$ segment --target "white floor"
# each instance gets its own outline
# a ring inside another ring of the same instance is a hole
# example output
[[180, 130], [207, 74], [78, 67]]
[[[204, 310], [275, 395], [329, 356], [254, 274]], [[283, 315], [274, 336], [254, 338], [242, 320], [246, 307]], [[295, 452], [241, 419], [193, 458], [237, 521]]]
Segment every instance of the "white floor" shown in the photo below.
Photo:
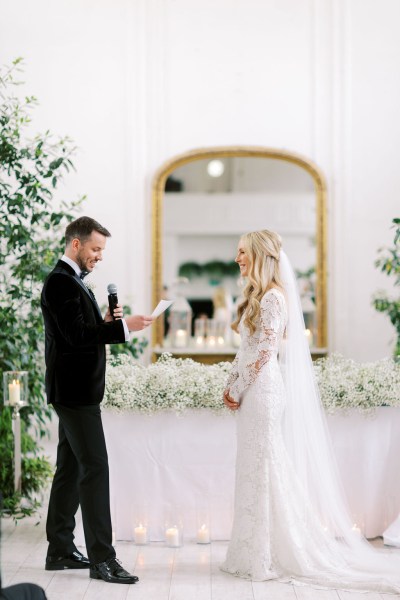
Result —
[[[215, 542], [205, 546], [189, 543], [178, 549], [170, 549], [159, 543], [153, 543], [144, 547], [138, 547], [129, 542], [116, 542], [117, 555], [126, 569], [139, 576], [140, 582], [135, 585], [117, 585], [89, 579], [87, 570], [79, 571], [48, 572], [43, 569], [47, 546], [43, 516], [38, 523], [38, 518], [26, 518], [16, 524], [9, 520], [2, 520], [2, 536], [1, 559], [3, 586], [24, 582], [36, 583], [45, 589], [48, 600], [123, 600], [127, 599], [146, 600], [380, 600], [400, 597], [371, 593], [367, 594], [325, 591], [270, 582], [252, 582], [239, 579], [223, 573], [218, 569], [226, 550], [227, 542]], [[382, 540], [376, 540], [373, 545], [382, 546]]]

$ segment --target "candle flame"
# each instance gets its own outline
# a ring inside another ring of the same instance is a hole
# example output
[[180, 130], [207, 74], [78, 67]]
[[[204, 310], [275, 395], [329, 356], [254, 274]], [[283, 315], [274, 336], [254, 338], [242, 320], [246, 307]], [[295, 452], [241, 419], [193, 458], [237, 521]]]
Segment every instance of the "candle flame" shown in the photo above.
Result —
[[204, 523], [201, 527], [201, 530], [205, 530], [206, 529], [206, 525]]

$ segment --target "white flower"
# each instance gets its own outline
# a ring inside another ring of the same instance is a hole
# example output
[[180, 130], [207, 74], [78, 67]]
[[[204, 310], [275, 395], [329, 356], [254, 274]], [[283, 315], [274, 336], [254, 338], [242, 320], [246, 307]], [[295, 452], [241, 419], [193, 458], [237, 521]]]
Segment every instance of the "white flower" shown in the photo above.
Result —
[[333, 354], [314, 363], [314, 368], [323, 404], [328, 413], [332, 413], [339, 409], [358, 409], [369, 414], [378, 406], [400, 406], [400, 364], [389, 358], [372, 363], [357, 363], [338, 354]]
[[83, 281], [84, 285], [88, 288], [87, 289], [93, 292], [96, 288], [96, 286], [94, 282], [86, 277]]
[[[150, 414], [163, 410], [169, 410], [178, 413], [188, 409], [209, 409], [216, 413], [226, 412], [222, 397], [231, 368], [231, 363], [225, 362], [212, 365], [205, 365], [189, 359], [175, 359], [167, 353], [161, 356], [157, 362], [146, 367], [136, 363], [129, 355], [123, 354], [110, 358], [107, 367], [104, 407], [120, 410], [131, 410]], [[314, 368], [324, 407], [328, 413], [355, 408], [367, 413], [379, 406], [400, 406], [400, 365], [391, 359], [386, 359], [373, 363], [358, 364], [337, 354], [315, 361]]]

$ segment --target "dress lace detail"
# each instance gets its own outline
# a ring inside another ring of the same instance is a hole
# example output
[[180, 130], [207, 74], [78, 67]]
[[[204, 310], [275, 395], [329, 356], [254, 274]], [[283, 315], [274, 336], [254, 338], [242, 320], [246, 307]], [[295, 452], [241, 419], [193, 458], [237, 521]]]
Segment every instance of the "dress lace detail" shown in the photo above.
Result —
[[381, 576], [367, 586], [368, 573], [358, 570], [353, 556], [343, 546], [338, 553], [338, 540], [322, 526], [300, 483], [286, 449], [282, 432], [282, 418], [285, 407], [285, 386], [278, 360], [279, 352], [285, 342], [284, 335], [287, 322], [286, 297], [274, 287], [262, 297], [259, 322], [252, 336], [242, 320], [239, 326], [241, 337], [241, 346], [234, 362], [228, 385], [230, 395], [241, 404], [237, 414], [237, 451], [234, 518], [230, 543], [222, 570], [240, 577], [261, 581], [275, 579], [300, 585], [309, 584], [326, 588], [394, 591], [394, 586]]
[[[228, 380], [228, 386], [230, 389], [230, 394], [235, 400], [239, 401], [241, 395], [250, 385], [254, 383], [264, 367], [272, 358], [276, 358], [282, 325], [284, 328], [282, 306], [279, 293], [274, 293], [271, 289], [270, 293], [265, 294], [260, 303], [260, 324], [257, 330], [253, 336], [248, 336], [244, 335], [244, 325], [240, 324], [239, 328], [243, 341], [243, 351], [238, 353], [233, 364], [233, 372], [232, 380]], [[243, 362], [242, 358], [245, 358], [245, 365]]]

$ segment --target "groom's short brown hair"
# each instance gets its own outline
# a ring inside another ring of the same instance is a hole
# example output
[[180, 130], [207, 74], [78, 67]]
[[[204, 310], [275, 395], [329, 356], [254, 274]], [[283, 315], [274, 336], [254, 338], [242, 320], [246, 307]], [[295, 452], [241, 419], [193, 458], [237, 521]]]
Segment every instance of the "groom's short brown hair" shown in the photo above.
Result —
[[73, 239], [79, 239], [81, 243], [84, 243], [91, 235], [94, 230], [106, 237], [111, 237], [111, 233], [99, 223], [95, 220], [87, 216], [83, 216], [73, 221], [66, 227], [65, 236], [65, 242], [67, 247]]

